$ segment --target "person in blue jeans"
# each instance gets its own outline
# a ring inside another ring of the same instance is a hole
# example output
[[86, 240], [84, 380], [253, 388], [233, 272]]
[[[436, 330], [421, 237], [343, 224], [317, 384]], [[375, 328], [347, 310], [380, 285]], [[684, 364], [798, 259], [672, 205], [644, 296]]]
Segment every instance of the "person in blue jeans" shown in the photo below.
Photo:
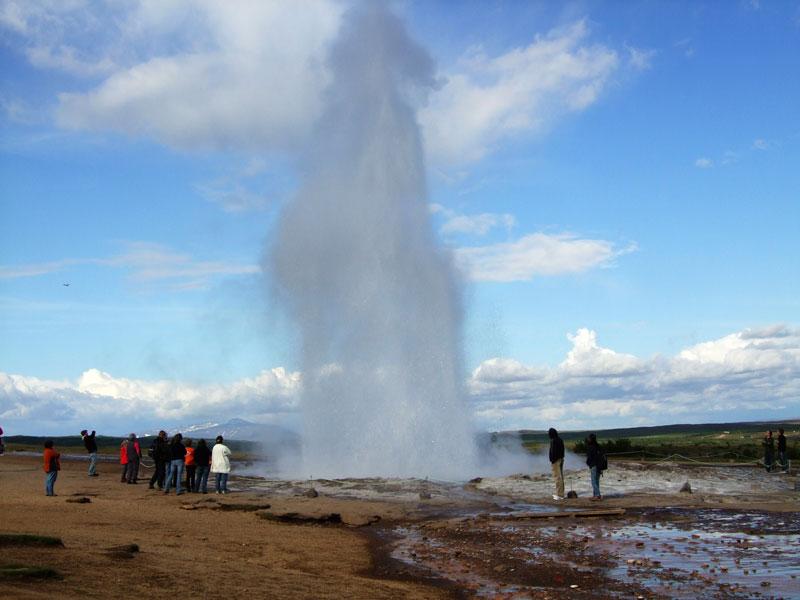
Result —
[[90, 463], [88, 471], [88, 476], [100, 476], [96, 471], [97, 460], [98, 454], [98, 448], [95, 439], [96, 432], [93, 430], [90, 435], [85, 429], [81, 431], [82, 440], [90, 457]]
[[165, 479], [164, 493], [168, 495], [174, 476], [177, 496], [183, 493], [181, 485], [181, 481], [185, 462], [186, 449], [182, 442], [182, 434], [177, 432], [173, 437], [169, 445], [169, 471]]
[[193, 491], [196, 493], [202, 489], [203, 494], [207, 494], [207, 483], [210, 469], [211, 457], [211, 451], [208, 447], [204, 439], [198, 440], [194, 455], [195, 461], [197, 466], [196, 477]]
[[593, 492], [591, 500], [596, 501], [603, 499], [600, 492], [599, 481], [601, 474], [600, 463], [602, 451], [597, 440], [596, 435], [592, 433], [588, 436], [586, 465], [590, 467], [591, 481]]
[[215, 445], [212, 450], [211, 472], [215, 473], [216, 481], [216, 494], [225, 494], [228, 492], [227, 485], [227, 480], [230, 469], [230, 462], [229, 458], [231, 453], [230, 449], [224, 445], [222, 436], [217, 436]]
[[43, 455], [44, 463], [44, 469], [46, 476], [46, 496], [58, 496], [54, 492], [54, 485], [60, 469], [60, 453], [53, 449], [53, 441], [49, 439], [44, 442], [44, 451]]

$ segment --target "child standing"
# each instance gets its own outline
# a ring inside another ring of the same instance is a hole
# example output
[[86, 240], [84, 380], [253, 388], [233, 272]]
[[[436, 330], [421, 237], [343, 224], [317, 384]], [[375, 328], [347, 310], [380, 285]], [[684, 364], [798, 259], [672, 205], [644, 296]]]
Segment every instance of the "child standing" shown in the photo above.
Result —
[[120, 453], [120, 463], [122, 466], [121, 482], [125, 483], [127, 479], [128, 463], [127, 451], [128, 441], [129, 440], [125, 439], [121, 442]]
[[192, 439], [187, 439], [183, 441], [186, 448], [185, 462], [186, 478], [186, 486], [188, 492], [195, 492], [195, 480], [196, 464], [194, 456], [195, 449], [192, 446]]

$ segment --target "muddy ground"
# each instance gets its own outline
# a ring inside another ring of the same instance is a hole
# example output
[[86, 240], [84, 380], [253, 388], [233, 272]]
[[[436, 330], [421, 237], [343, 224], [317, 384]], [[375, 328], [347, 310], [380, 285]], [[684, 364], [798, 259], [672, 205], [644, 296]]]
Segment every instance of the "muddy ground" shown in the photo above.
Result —
[[[547, 475], [524, 475], [478, 480], [468, 484], [406, 480], [279, 481], [233, 475], [228, 485], [236, 491], [227, 495], [163, 494], [141, 482], [135, 486], [119, 483], [118, 464], [100, 462], [100, 477], [86, 477], [86, 460], [65, 460], [55, 487], [58, 497], [46, 497], [40, 456], [0, 455], [0, 554], [0, 598], [152, 597], [162, 593], [178, 593], [200, 598], [572, 598], [800, 598], [800, 493], [795, 488], [796, 476], [767, 474], [753, 469], [618, 465], [604, 483], [605, 500], [592, 503], [585, 489], [585, 474], [573, 473], [577, 498], [554, 502]], [[32, 546], [8, 534], [34, 534], [61, 538], [64, 546]], [[61, 578], [39, 578], [6, 565], [51, 567]], [[689, 480], [694, 493], [676, 491]]]

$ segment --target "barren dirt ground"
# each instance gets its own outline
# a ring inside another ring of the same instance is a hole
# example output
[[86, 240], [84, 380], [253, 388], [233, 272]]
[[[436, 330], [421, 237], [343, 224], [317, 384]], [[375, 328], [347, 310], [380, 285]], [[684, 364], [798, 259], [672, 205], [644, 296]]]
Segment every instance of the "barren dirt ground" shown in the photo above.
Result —
[[[611, 495], [598, 504], [584, 494], [563, 503], [550, 500], [548, 479], [513, 477], [482, 481], [449, 489], [431, 484], [424, 499], [405, 484], [385, 481], [315, 482], [318, 498], [304, 495], [310, 486], [232, 477], [230, 486], [239, 491], [226, 495], [170, 494], [148, 489], [144, 476], [136, 486], [119, 483], [119, 465], [100, 462], [100, 477], [87, 477], [85, 460], [64, 460], [55, 488], [57, 497], [45, 497], [41, 456], [0, 455], [0, 533], [61, 537], [64, 547], [40, 547], [1, 542], [0, 563], [53, 567], [63, 575], [58, 580], [0, 576], [0, 598], [152, 597], [169, 592], [200, 598], [571, 598], [798, 598], [800, 567], [800, 492], [794, 489], [795, 476], [764, 477], [751, 471], [736, 490], [727, 483], [722, 493], [678, 493], [672, 490], [637, 492], [633, 483]], [[689, 478], [697, 488], [714, 476], [681, 467], [668, 469], [675, 482]], [[563, 516], [564, 512], [599, 509], [610, 513], [593, 517]], [[618, 488], [635, 480], [620, 467]], [[549, 515], [545, 518], [517, 518], [528, 510]], [[359, 495], [345, 494], [347, 486], [371, 489]]]

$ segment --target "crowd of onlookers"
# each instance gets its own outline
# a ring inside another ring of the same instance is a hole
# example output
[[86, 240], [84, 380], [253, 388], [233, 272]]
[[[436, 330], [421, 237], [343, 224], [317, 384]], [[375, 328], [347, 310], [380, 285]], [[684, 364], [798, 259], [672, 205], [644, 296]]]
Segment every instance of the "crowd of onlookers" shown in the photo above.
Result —
[[[223, 436], [217, 436], [214, 445], [209, 449], [205, 439], [199, 439], [194, 447], [191, 439], [184, 439], [181, 433], [177, 433], [169, 440], [166, 431], [161, 430], [145, 453], [153, 460], [154, 471], [149, 481], [149, 489], [157, 489], [167, 494], [173, 486], [177, 495], [189, 492], [206, 494], [209, 474], [214, 472], [216, 494], [228, 494], [227, 481], [230, 470], [230, 450], [224, 443]], [[142, 448], [136, 435], [132, 433], [120, 445], [121, 483], [137, 484], [143, 457]], [[46, 496], [55, 496], [54, 487], [60, 467], [60, 453], [54, 450], [52, 439], [44, 442], [44, 469], [46, 476]], [[90, 457], [88, 476], [96, 477], [97, 449], [94, 431], [83, 430], [81, 434], [84, 445]]]
[[[154, 462], [154, 471], [149, 481], [149, 489], [157, 489], [167, 494], [173, 486], [178, 496], [186, 492], [207, 493], [208, 473], [215, 473], [216, 494], [227, 494], [227, 480], [230, 469], [230, 449], [224, 445], [222, 436], [217, 436], [214, 446], [209, 449], [204, 439], [199, 439], [194, 447], [191, 439], [184, 439], [180, 432], [168, 440], [166, 431], [161, 430], [146, 453]], [[762, 441], [764, 453], [763, 462], [767, 472], [780, 468], [781, 472], [788, 472], [787, 447], [783, 428], [778, 428], [777, 446], [771, 430], [767, 431]], [[128, 439], [123, 440], [120, 449], [120, 462], [122, 466], [121, 481], [130, 484], [137, 484], [142, 452], [137, 436], [131, 433]], [[549, 456], [556, 485], [556, 493], [553, 497], [557, 500], [565, 500], [563, 477], [564, 445], [556, 430], [552, 427], [548, 432], [550, 439]], [[590, 469], [593, 493], [592, 500], [600, 500], [599, 478], [607, 467], [607, 461], [595, 437], [592, 433], [587, 440], [587, 465]], [[55, 495], [53, 488], [60, 466], [59, 461], [60, 453], [54, 450], [52, 439], [44, 443], [44, 470], [46, 474], [46, 495], [51, 496]], [[89, 476], [96, 476], [97, 450], [94, 431], [82, 430], [81, 437], [90, 456]], [[3, 448], [0, 436], [0, 454]], [[185, 484], [181, 481], [185, 472]]]

